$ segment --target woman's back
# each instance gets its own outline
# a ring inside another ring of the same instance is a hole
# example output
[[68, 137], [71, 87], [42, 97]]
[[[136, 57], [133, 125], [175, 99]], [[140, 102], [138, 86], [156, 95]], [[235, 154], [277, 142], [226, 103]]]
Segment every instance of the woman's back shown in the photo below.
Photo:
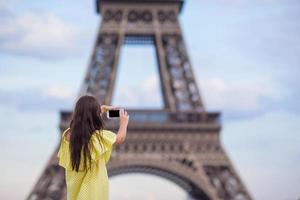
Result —
[[116, 134], [111, 131], [107, 130], [96, 130], [92, 135], [90, 140], [91, 150], [90, 148], [91, 158], [91, 170], [84, 170], [83, 163], [84, 159], [82, 154], [81, 158], [78, 172], [72, 169], [70, 151], [69, 149], [70, 127], [63, 132], [62, 136], [59, 150], [57, 154], [59, 160], [58, 164], [65, 168], [65, 174], [67, 189], [67, 199], [70, 200], [108, 200], [108, 191], [109, 187], [107, 174], [106, 165], [110, 158], [113, 146], [116, 140]]

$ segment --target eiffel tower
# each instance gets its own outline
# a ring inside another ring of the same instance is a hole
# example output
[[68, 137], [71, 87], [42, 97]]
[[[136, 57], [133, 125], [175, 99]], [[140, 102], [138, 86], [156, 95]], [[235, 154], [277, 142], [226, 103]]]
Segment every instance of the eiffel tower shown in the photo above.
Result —
[[[96, 9], [102, 18], [94, 49], [79, 95], [94, 94], [101, 104], [111, 104], [120, 53], [122, 45], [138, 44], [145, 45], [151, 44], [155, 46], [158, 63], [159, 75], [164, 108], [155, 110], [139, 109], [129, 109], [130, 120], [126, 142], [121, 145], [116, 146], [107, 167], [109, 177], [125, 173], [146, 173], [156, 175], [170, 180], [185, 190], [188, 194], [190, 199], [213, 200], [247, 200], [252, 199], [249, 193], [243, 184], [221, 144], [220, 140], [221, 122], [220, 112], [209, 112], [205, 110], [189, 59], [182, 34], [178, 18], [185, 0], [96, 0]], [[28, 200], [45, 199], [61, 200], [66, 199], [66, 189], [64, 173], [64, 169], [58, 165], [57, 153], [58, 145], [40, 177], [27, 197]], [[71, 111], [60, 111], [60, 133], [69, 126]], [[117, 132], [118, 125], [103, 117], [108, 129]]]

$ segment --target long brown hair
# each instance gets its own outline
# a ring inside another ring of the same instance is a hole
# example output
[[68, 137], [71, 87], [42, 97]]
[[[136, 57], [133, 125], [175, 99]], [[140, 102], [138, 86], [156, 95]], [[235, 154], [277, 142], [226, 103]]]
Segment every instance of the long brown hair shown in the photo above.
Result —
[[94, 96], [90, 95], [84, 95], [77, 100], [70, 124], [70, 130], [71, 134], [70, 139], [70, 144], [69, 146], [71, 154], [71, 159], [72, 169], [77, 171], [78, 173], [80, 164], [81, 157], [81, 153], [83, 150], [84, 164], [84, 169], [87, 169], [87, 160], [91, 168], [91, 155], [90, 150], [91, 152], [90, 140], [92, 135], [96, 130], [100, 130], [100, 132], [104, 129], [104, 125], [103, 121], [101, 117], [101, 113], [100, 104]]

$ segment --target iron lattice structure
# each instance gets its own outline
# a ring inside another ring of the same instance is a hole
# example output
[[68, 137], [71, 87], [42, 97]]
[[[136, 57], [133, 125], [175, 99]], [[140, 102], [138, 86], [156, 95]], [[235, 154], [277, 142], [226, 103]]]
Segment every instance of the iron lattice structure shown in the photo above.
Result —
[[[158, 63], [161, 91], [165, 108], [156, 110], [134, 109], [128, 110], [130, 121], [128, 128], [127, 140], [121, 145], [115, 148], [107, 168], [109, 177], [124, 173], [147, 173], [154, 174], [172, 181], [184, 189], [192, 199], [237, 200], [250, 200], [250, 196], [221, 145], [220, 138], [221, 125], [219, 112], [207, 112], [204, 107], [189, 59], [178, 19], [184, 0], [97, 0], [96, 4], [97, 12], [102, 14], [102, 18], [93, 53], [79, 95], [88, 94], [94, 94], [101, 104], [111, 104], [121, 46], [125, 44], [137, 44], [146, 45], [151, 44], [155, 46]], [[58, 145], [40, 177], [27, 198], [28, 200], [43, 199], [50, 199], [61, 200], [66, 199], [66, 189], [64, 173], [64, 169], [58, 166], [57, 153]], [[60, 133], [69, 126], [71, 111], [61, 111]], [[117, 124], [104, 118], [107, 128], [117, 132]]]

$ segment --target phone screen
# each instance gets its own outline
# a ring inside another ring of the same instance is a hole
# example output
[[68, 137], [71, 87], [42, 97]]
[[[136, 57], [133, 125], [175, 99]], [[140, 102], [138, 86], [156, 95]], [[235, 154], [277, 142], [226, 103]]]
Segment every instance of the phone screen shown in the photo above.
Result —
[[108, 113], [109, 111], [108, 115], [109, 113], [109, 117], [119, 117], [119, 111], [121, 110], [109, 110]]

